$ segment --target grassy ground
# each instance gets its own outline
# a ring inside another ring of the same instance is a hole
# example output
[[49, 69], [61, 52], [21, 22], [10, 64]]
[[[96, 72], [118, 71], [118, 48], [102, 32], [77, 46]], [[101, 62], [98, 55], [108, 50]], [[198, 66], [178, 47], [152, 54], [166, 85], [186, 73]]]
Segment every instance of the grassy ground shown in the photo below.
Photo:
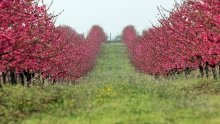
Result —
[[156, 80], [152, 77], [137, 73], [131, 65], [127, 56], [125, 48], [121, 43], [105, 44], [98, 60], [98, 63], [94, 71], [93, 71], [85, 78], [79, 81], [78, 80], [79, 85], [58, 85], [45, 87], [38, 87], [28, 88], [20, 86], [6, 86], [0, 90], [0, 122], [5, 123], [41, 124], [220, 124], [220, 85], [219, 80], [217, 81], [202, 79], [186, 79], [180, 76], [178, 79], [158, 79]]

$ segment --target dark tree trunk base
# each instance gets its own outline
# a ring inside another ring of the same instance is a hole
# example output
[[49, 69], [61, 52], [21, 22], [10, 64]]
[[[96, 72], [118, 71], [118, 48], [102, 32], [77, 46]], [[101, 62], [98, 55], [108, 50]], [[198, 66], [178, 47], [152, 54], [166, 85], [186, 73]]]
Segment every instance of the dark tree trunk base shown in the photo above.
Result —
[[10, 70], [11, 83], [12, 85], [16, 85], [17, 83], [16, 74], [15, 76], [15, 71], [14, 70]]
[[28, 71], [24, 70], [23, 72], [27, 80], [27, 86], [30, 86], [32, 77], [32, 74]]
[[207, 66], [209, 66], [208, 63], [209, 62], [206, 62], [205, 69], [206, 74], [206, 78], [209, 78], [209, 67]]
[[3, 72], [2, 75], [3, 80], [3, 84], [6, 84], [6, 73]]
[[204, 75], [204, 70], [202, 66], [199, 66], [200, 75], [203, 79]]
[[220, 63], [219, 65], [219, 76], [220, 74]]
[[218, 79], [217, 76], [217, 71], [215, 66], [212, 66], [212, 71], [213, 77], [216, 81]]
[[24, 75], [23, 73], [20, 73], [19, 76], [21, 80], [21, 84], [24, 86], [25, 86]]

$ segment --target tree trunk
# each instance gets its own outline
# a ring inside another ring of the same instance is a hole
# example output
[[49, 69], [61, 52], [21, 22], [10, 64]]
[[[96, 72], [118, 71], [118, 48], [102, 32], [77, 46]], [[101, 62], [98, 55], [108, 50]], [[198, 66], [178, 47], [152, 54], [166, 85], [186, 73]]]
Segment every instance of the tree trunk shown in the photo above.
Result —
[[184, 69], [186, 79], [187, 79], [189, 74], [191, 73], [191, 70], [188, 66], [186, 69], [185, 67], [185, 71]]
[[200, 64], [199, 69], [201, 77], [202, 79], [204, 76], [204, 70], [202, 66]]
[[213, 78], [217, 80], [217, 73], [216, 66], [215, 65], [211, 66], [212, 68]]
[[206, 76], [208, 79], [209, 75], [209, 67], [208, 62], [206, 62], [205, 69]]
[[35, 73], [31, 73], [31, 78], [34, 78], [35, 77]]
[[43, 84], [45, 84], [45, 79], [43, 77], [42, 80]]
[[15, 76], [15, 71], [11, 69], [10, 68], [10, 73], [11, 83], [12, 85], [16, 85], [17, 83], [16, 74]]
[[23, 73], [20, 73], [19, 76], [21, 80], [21, 84], [24, 86], [25, 86], [24, 75]]
[[2, 81], [0, 76], [0, 89], [2, 86]]
[[219, 65], [219, 76], [220, 74], [220, 63]]
[[27, 85], [30, 86], [32, 77], [32, 74], [28, 71], [24, 70], [23, 72], [27, 80]]
[[4, 71], [2, 74], [3, 82], [3, 84], [6, 84], [6, 73]]
[[55, 85], [56, 84], [56, 80], [54, 79], [53, 78], [53, 83], [51, 84]]

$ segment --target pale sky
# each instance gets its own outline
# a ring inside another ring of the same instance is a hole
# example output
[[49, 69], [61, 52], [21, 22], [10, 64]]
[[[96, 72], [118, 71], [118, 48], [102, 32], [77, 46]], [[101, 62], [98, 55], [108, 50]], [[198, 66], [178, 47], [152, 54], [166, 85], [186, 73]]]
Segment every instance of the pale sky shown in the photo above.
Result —
[[[50, 10], [51, 12], [58, 13], [64, 10], [64, 11], [58, 18], [56, 25], [64, 24], [72, 27], [78, 32], [87, 34], [92, 25], [96, 24], [102, 26], [107, 34], [112, 33], [113, 37], [121, 33], [124, 27], [128, 25], [134, 25], [140, 33], [145, 29], [151, 26], [151, 23], [156, 24], [159, 22], [157, 21], [158, 13], [157, 6], [162, 6], [169, 10], [173, 8], [174, 0], [53, 0], [53, 3], [52, 7]], [[47, 4], [52, 0], [45, 0]]]

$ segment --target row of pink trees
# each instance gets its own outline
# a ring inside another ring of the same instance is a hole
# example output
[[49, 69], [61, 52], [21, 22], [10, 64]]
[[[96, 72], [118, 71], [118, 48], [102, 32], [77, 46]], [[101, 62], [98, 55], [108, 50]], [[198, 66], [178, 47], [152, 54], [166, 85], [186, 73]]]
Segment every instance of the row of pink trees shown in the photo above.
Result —
[[56, 16], [49, 14], [47, 9], [44, 3], [39, 4], [32, 0], [2, 0], [0, 3], [0, 71], [3, 78], [3, 82], [6, 82], [6, 75], [9, 75], [11, 80], [12, 84], [16, 84], [18, 75], [20, 78], [22, 83], [24, 84], [24, 77], [26, 77], [29, 83], [35, 74], [40, 74], [44, 78], [49, 78], [55, 81], [71, 81], [75, 80], [80, 77], [85, 75], [93, 66], [98, 52], [102, 42], [106, 41], [106, 36], [101, 27], [97, 26], [93, 26], [86, 38], [74, 31], [71, 27], [65, 26], [61, 26], [57, 27], [53, 24]]
[[216, 66], [220, 63], [220, 0], [188, 0], [180, 4], [176, 4], [172, 12], [170, 12], [169, 17], [165, 16], [161, 11], [161, 19], [159, 20], [160, 24], [159, 26], [155, 26], [143, 32], [142, 36], [138, 36], [134, 27], [132, 26], [128, 26], [124, 29], [123, 34], [123, 41], [127, 44], [133, 63], [137, 69], [145, 73], [153, 75], [169, 75], [173, 73], [185, 71], [186, 73], [192, 69], [199, 69], [202, 77], [206, 74], [207, 78], [209, 75], [209, 68], [211, 68], [213, 73], [214, 78], [217, 78]]

